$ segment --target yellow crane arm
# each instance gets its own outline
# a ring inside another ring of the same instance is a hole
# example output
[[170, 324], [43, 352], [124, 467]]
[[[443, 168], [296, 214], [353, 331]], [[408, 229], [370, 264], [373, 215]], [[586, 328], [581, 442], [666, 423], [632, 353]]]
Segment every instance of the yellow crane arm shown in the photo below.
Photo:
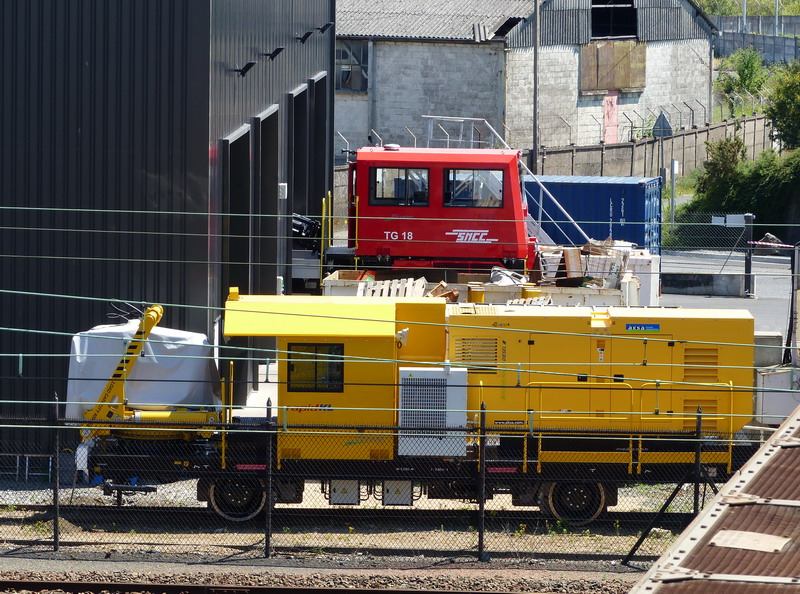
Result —
[[[123, 416], [119, 411], [118, 406], [125, 403], [125, 382], [132, 370], [152, 329], [156, 326], [163, 316], [163, 307], [159, 305], [151, 305], [145, 312], [137, 330], [133, 336], [126, 350], [106, 385], [96, 405], [91, 409], [84, 412], [84, 417], [90, 421], [107, 420], [108, 422], [122, 420]], [[81, 432], [83, 438], [87, 439], [99, 433], [109, 433], [105, 430], [88, 425]]]

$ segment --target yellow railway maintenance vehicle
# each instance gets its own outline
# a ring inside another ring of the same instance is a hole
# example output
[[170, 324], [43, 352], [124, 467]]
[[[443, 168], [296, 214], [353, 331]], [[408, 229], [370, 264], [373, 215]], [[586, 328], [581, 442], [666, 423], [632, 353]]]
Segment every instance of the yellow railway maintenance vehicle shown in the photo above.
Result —
[[[675, 481], [697, 460], [711, 477], [727, 477], [753, 451], [734, 437], [752, 419], [754, 319], [745, 310], [701, 310], [658, 308], [605, 308], [516, 305], [447, 304], [439, 300], [364, 299], [341, 297], [244, 296], [233, 290], [226, 306], [224, 333], [227, 338], [276, 337], [278, 366], [276, 477], [280, 485], [294, 485], [283, 501], [298, 502], [304, 481], [319, 481], [333, 503], [358, 504], [361, 492], [380, 494], [385, 505], [409, 505], [421, 493], [430, 499], [475, 499], [475, 472], [485, 472], [487, 497], [510, 492], [514, 505], [539, 506], [543, 514], [577, 524], [588, 523], [617, 501], [617, 488], [625, 483]], [[253, 510], [249, 503], [241, 513], [248, 516]]]

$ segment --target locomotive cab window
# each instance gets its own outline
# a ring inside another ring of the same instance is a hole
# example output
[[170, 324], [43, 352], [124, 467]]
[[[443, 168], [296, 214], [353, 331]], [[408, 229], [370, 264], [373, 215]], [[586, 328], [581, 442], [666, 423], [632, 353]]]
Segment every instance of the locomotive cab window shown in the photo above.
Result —
[[502, 170], [476, 170], [446, 169], [445, 173], [444, 206], [483, 208], [501, 208], [503, 204], [503, 187], [504, 179]]
[[291, 392], [343, 392], [344, 344], [300, 344], [288, 344], [288, 374], [287, 389]]
[[428, 206], [429, 200], [429, 173], [427, 169], [407, 168], [390, 168], [372, 167], [370, 171], [370, 205], [381, 206]]

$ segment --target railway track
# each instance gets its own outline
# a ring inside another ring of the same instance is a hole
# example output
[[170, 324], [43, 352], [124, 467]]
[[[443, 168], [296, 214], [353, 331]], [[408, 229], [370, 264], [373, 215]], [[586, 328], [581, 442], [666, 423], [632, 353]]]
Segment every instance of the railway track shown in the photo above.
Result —
[[[390, 526], [397, 523], [407, 526], [412, 522], [421, 527], [427, 524], [438, 526], [443, 522], [471, 519], [479, 513], [476, 509], [432, 509], [336, 508], [277, 508], [272, 513], [273, 522], [296, 526], [325, 524], [367, 522], [379, 522]], [[60, 516], [74, 522], [124, 519], [129, 523], [138, 523], [145, 527], [151, 524], [161, 527], [180, 523], [179, 518], [191, 518], [202, 523], [202, 527], [208, 529], [263, 526], [263, 515], [248, 521], [233, 524], [221, 518], [210, 508], [196, 508], [155, 506], [80, 505], [76, 506], [61, 506]], [[605, 513], [594, 526], [613, 525], [637, 528], [647, 524], [655, 516], [655, 512], [612, 512]], [[490, 524], [497, 521], [524, 523], [538, 520], [543, 522], [549, 519], [536, 510], [507, 510], [486, 512], [486, 521]], [[688, 523], [693, 515], [683, 512], [674, 512], [666, 515], [662, 524], [672, 527]], [[53, 517], [53, 505], [27, 505], [16, 508], [21, 511], [29, 511]]]
[[[59, 592], [81, 594], [119, 593], [142, 594], [148, 593], [171, 594], [336, 594], [352, 594], [354, 588], [307, 587], [257, 586], [217, 584], [128, 583], [120, 582], [93, 582], [77, 581], [73, 582], [34, 580], [0, 580], [0, 591], [5, 592]], [[392, 589], [392, 594], [440, 594], [440, 590]], [[356, 591], [368, 594], [381, 594], [386, 592], [386, 588], [358, 588]], [[458, 591], [448, 590], [446, 594], [475, 594], [470, 591]]]

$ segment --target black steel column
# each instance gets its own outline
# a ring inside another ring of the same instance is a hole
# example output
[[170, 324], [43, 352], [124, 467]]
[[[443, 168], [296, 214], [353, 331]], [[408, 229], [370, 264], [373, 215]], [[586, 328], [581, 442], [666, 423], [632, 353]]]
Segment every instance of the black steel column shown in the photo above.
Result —
[[702, 475], [701, 461], [702, 445], [701, 441], [702, 435], [702, 409], [699, 405], [697, 408], [696, 427], [695, 461], [694, 491], [693, 512], [695, 516], [699, 513], [700, 507], [699, 497], [700, 483]]
[[[266, 558], [271, 558], [271, 552], [272, 514], [273, 508], [273, 479], [274, 447], [273, 440], [276, 435], [271, 419], [271, 400], [269, 397], [267, 401], [266, 420], [266, 460], [265, 469], [266, 477], [265, 484], [266, 492], [265, 515], [265, 547], [264, 554]], [[267, 375], [269, 372], [269, 365], [267, 365]]]
[[745, 297], [752, 297], [754, 293], [752, 283], [752, 266], [753, 244], [753, 224], [755, 216], [750, 213], [744, 214], [745, 226], [745, 252], [744, 289]]
[[51, 412], [51, 426], [54, 427], [55, 434], [54, 443], [54, 465], [53, 498], [54, 515], [53, 534], [53, 550], [58, 552], [60, 543], [60, 502], [59, 498], [60, 482], [60, 439], [59, 416], [58, 410], [59, 404], [59, 400], [56, 393], [54, 400], [53, 410]]
[[481, 405], [479, 436], [480, 459], [479, 476], [479, 495], [478, 500], [479, 506], [478, 561], [490, 561], [484, 549], [485, 525], [486, 474], [486, 406], [484, 401]]

